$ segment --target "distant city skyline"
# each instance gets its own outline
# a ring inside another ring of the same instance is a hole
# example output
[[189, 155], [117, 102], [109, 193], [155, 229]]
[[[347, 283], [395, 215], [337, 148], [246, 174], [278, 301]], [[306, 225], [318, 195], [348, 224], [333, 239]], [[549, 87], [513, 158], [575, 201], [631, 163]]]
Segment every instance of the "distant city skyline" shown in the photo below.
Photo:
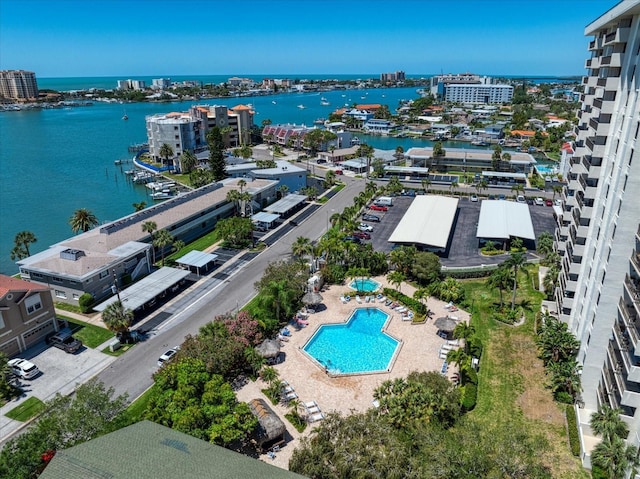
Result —
[[21, 69], [34, 71], [38, 77], [149, 76], [288, 74], [374, 74], [404, 70], [407, 75], [470, 72], [488, 75], [559, 76], [583, 75], [588, 38], [583, 35], [585, 26], [617, 4], [616, 0], [589, 1], [579, 0], [460, 0], [445, 2], [410, 0], [274, 0], [270, 1], [246, 0], [240, 3], [214, 0], [59, 0], [0, 0], [0, 69]]

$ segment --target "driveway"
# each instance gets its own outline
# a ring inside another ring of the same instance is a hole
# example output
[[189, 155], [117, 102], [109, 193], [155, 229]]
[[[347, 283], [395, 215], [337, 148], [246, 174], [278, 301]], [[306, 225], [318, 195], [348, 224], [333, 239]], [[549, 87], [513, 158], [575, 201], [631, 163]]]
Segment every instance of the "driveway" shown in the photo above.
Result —
[[76, 354], [69, 354], [57, 348], [46, 346], [43, 342], [23, 352], [20, 356], [33, 362], [40, 370], [42, 374], [31, 380], [20, 380], [25, 394], [6, 404], [0, 408], [0, 442], [19, 429], [25, 424], [5, 417], [5, 414], [23, 402], [30, 397], [35, 397], [45, 402], [51, 399], [58, 393], [66, 395], [74, 391], [77, 385], [85, 382], [112, 363], [117, 358], [84, 346]]

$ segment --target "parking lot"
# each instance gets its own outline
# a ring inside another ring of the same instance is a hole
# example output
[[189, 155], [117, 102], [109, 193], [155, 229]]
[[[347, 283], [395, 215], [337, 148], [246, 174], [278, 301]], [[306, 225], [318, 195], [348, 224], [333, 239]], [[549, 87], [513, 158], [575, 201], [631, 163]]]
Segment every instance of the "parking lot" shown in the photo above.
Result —
[[23, 425], [21, 423], [8, 418], [4, 415], [30, 397], [35, 397], [43, 401], [51, 400], [58, 393], [65, 395], [71, 393], [77, 385], [85, 382], [117, 358], [84, 346], [75, 354], [66, 353], [60, 349], [53, 347], [48, 347], [42, 342], [23, 352], [19, 357], [27, 359], [35, 364], [42, 373], [30, 380], [19, 380], [25, 393], [18, 398], [9, 402], [0, 408], [0, 441]]
[[[443, 266], [456, 267], [467, 267], [493, 264], [505, 261], [503, 256], [488, 257], [480, 254], [476, 232], [482, 202], [471, 202], [467, 196], [460, 199], [446, 254], [440, 258]], [[373, 232], [371, 232], [371, 241], [375, 250], [379, 251], [390, 252], [394, 245], [388, 242], [388, 240], [413, 200], [411, 196], [398, 196], [393, 199], [393, 205], [385, 212], [366, 209], [366, 213], [374, 214], [382, 219], [379, 223], [371, 222], [365, 222], [373, 226]], [[536, 238], [544, 231], [554, 233], [556, 226], [553, 207], [529, 205], [532, 223]]]

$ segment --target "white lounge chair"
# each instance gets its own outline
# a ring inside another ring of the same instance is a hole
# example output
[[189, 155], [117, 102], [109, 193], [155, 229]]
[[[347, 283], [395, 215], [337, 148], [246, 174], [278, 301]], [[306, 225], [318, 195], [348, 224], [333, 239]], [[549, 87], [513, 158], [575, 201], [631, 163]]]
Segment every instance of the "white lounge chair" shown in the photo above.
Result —
[[358, 303], [362, 303], [362, 300], [359, 295], [356, 295], [356, 302]]
[[451, 345], [445, 344], [443, 345], [442, 345], [440, 349], [442, 350], [449, 351], [455, 349], [455, 347]]
[[304, 402], [303, 405], [305, 408], [310, 409], [308, 408], [318, 407], [318, 404], [314, 401], [307, 401], [309, 402]]
[[296, 391], [291, 391], [285, 395], [285, 400], [288, 401], [295, 399], [299, 398], [298, 397], [297, 393], [294, 392]]
[[379, 302], [384, 303], [387, 299], [387, 297], [385, 296], [383, 296], [379, 298], [378, 299]]
[[397, 312], [402, 313], [408, 311], [408, 309], [406, 307], [402, 306], [398, 308], [396, 308], [396, 310]]
[[308, 421], [312, 423], [315, 422], [319, 421], [325, 418], [324, 414], [321, 412], [319, 412], [309, 416]]
[[282, 389], [283, 394], [288, 394], [295, 391], [293, 387], [289, 385], [284, 385]]
[[340, 299], [343, 304], [345, 304], [349, 301], [343, 296], [341, 296]]
[[451, 302], [447, 303], [445, 306], [444, 304], [444, 309], [448, 309], [454, 306], [453, 305], [453, 304], [454, 303]]
[[313, 415], [321, 412], [320, 408], [317, 406], [313, 406], [315, 407], [307, 408], [306, 407], [306, 411], [308, 415]]

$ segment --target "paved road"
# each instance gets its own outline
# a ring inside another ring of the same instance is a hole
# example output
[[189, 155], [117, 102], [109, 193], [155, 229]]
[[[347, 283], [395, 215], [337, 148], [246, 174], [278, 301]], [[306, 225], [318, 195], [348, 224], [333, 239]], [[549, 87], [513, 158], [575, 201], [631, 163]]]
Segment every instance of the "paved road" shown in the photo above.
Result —
[[[271, 245], [251, 261], [234, 262], [221, 277], [220, 272], [199, 282], [182, 295], [177, 301], [168, 303], [163, 312], [171, 315], [148, 334], [150, 338], [121, 356], [97, 376], [108, 387], [113, 387], [117, 394], [128, 393], [132, 400], [146, 390], [152, 383], [152, 375], [157, 369], [157, 359], [165, 350], [181, 343], [186, 335], [196, 333], [201, 326], [209, 322], [217, 315], [236, 310], [247, 302], [255, 295], [254, 284], [261, 276], [268, 263], [275, 260], [288, 258], [292, 244], [298, 236], [304, 236], [316, 240], [326, 231], [329, 217], [336, 211], [342, 211], [365, 186], [365, 181], [344, 177], [347, 186], [322, 206], [316, 207], [313, 216], [300, 221], [298, 226], [285, 225], [283, 229], [287, 232], [276, 243], [266, 242]], [[301, 218], [308, 213], [302, 212]]]

